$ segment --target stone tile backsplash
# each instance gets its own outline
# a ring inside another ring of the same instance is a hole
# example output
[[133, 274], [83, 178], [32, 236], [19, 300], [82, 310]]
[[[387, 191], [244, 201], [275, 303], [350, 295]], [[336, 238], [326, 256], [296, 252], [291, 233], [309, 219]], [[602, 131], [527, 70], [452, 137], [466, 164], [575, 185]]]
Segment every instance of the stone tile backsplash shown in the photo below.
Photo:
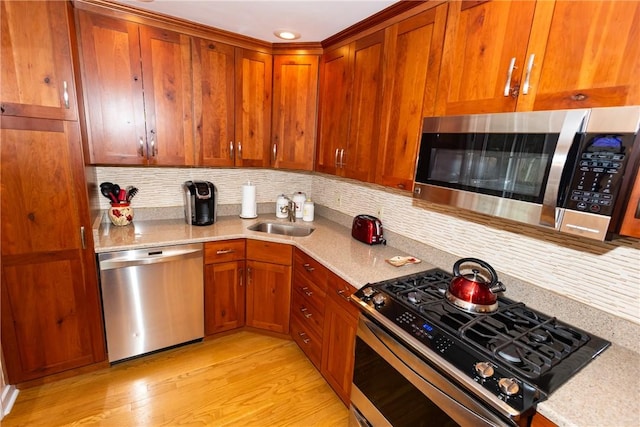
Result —
[[[328, 175], [260, 169], [96, 167], [98, 182], [111, 181], [123, 186], [134, 185], [140, 189], [133, 202], [133, 208], [181, 207], [183, 203], [181, 184], [185, 181], [194, 179], [209, 180], [217, 186], [220, 205], [237, 205], [239, 214], [243, 184], [250, 180], [257, 185], [257, 203], [263, 204], [274, 203], [278, 194], [304, 191], [318, 204], [350, 216], [369, 214], [380, 217], [386, 230], [431, 246], [460, 258], [471, 257], [479, 258], [491, 264], [496, 270], [617, 316], [640, 324], [640, 241], [633, 239], [617, 239], [611, 242], [596, 242], [512, 222], [439, 206], [413, 199], [409, 193]], [[100, 197], [100, 207], [105, 210], [109, 207], [107, 199]]]

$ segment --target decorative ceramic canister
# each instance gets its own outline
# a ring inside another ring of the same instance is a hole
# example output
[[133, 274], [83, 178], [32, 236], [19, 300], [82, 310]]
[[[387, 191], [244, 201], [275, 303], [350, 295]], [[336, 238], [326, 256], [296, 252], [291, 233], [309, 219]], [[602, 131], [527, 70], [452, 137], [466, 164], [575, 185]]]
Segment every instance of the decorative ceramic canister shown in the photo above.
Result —
[[117, 226], [125, 226], [130, 224], [133, 220], [134, 213], [132, 208], [129, 203], [111, 203], [111, 206], [108, 211], [108, 215], [112, 223]]

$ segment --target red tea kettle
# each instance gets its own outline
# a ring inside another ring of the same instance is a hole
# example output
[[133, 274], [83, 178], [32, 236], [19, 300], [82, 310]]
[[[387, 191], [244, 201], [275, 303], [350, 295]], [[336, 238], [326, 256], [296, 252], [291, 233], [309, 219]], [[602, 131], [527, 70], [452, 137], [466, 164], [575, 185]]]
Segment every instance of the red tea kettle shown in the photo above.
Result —
[[[489, 264], [481, 260], [473, 258], [464, 258], [457, 261], [453, 267], [453, 272], [454, 276], [445, 294], [446, 299], [458, 308], [471, 313], [488, 313], [496, 311], [498, 307], [497, 296], [495, 293], [505, 291], [504, 285], [498, 281], [497, 273]], [[460, 266], [467, 263], [474, 263], [482, 269], [472, 268], [471, 273], [462, 275], [460, 272]], [[481, 271], [485, 272], [489, 274], [489, 279], [482, 275]]]

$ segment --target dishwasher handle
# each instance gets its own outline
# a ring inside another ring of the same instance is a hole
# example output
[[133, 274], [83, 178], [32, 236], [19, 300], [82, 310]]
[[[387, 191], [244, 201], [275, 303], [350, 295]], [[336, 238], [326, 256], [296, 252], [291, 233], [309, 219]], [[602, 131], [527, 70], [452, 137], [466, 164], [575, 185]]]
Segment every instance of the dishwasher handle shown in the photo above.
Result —
[[120, 256], [116, 256], [110, 259], [100, 260], [100, 270], [106, 270], [144, 265], [157, 264], [164, 263], [196, 257], [201, 257], [203, 252], [202, 248], [176, 249], [165, 249], [167, 250], [159, 249], [150, 249], [145, 251], [139, 250], [122, 252]]

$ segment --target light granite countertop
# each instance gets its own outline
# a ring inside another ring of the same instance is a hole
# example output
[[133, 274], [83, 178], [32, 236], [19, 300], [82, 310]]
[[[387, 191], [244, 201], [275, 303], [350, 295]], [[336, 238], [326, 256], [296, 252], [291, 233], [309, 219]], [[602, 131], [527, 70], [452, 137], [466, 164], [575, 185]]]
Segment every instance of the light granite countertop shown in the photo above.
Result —
[[[203, 227], [191, 226], [180, 219], [137, 221], [126, 227], [116, 227], [107, 222], [96, 221], [93, 232], [96, 253], [239, 238], [250, 238], [291, 244], [303, 250], [355, 287], [436, 267], [450, 270], [451, 266], [443, 262], [441, 257], [430, 257], [417, 264], [394, 267], [384, 260], [397, 255], [410, 255], [419, 257], [419, 253], [407, 253], [400, 249], [384, 245], [370, 246], [352, 239], [349, 228], [317, 215], [314, 222], [299, 222], [295, 224], [314, 227], [314, 233], [305, 237], [294, 237], [271, 234], [247, 230], [250, 225], [262, 221], [287, 221], [275, 219], [273, 215], [261, 215], [255, 219], [242, 219], [237, 216], [219, 217], [215, 224]], [[640, 417], [640, 355], [636, 348], [630, 349], [627, 343], [636, 337], [634, 328], [630, 339], [623, 340], [620, 345], [609, 336], [603, 336], [604, 329], [594, 326], [597, 318], [586, 325], [573, 324], [588, 331], [591, 325], [598, 328], [595, 333], [613, 342], [612, 346], [536, 407], [539, 412], [561, 427], [617, 427], [636, 426]], [[551, 300], [557, 300], [554, 294], [534, 286], [529, 286], [522, 290], [513, 292], [517, 295], [526, 294], [526, 299], [519, 298], [529, 306], [551, 314], [570, 323], [577, 322], [575, 304], [550, 304]], [[603, 315], [603, 324], [611, 323], [610, 316]], [[509, 280], [501, 280], [506, 284], [509, 290]], [[416, 247], [402, 249], [415, 251]], [[507, 297], [513, 297], [507, 290]], [[554, 311], [548, 312], [551, 305]]]

